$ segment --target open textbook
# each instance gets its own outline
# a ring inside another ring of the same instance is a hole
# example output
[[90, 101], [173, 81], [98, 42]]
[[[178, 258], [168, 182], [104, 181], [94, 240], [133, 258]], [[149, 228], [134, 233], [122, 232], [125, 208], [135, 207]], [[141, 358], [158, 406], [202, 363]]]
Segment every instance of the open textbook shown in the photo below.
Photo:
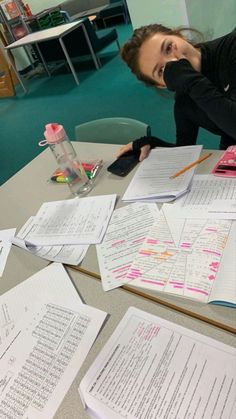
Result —
[[132, 285], [160, 292], [170, 293], [173, 295], [191, 298], [204, 303], [214, 303], [236, 307], [236, 266], [235, 255], [236, 233], [236, 223], [230, 220], [206, 219], [193, 219], [177, 220], [173, 218], [172, 222], [166, 219], [163, 211], [160, 212], [139, 250], [127, 274], [127, 278]]
[[10, 323], [8, 329], [1, 330], [2, 340], [0, 347], [0, 417], [11, 419], [39, 419], [52, 418], [67, 392], [92, 345], [106, 317], [106, 313], [92, 307], [83, 304], [63, 266], [59, 264], [52, 264], [0, 297], [1, 312], [5, 319], [5, 323]]
[[214, 302], [218, 304], [236, 306], [236, 260], [235, 256], [236, 240], [236, 221], [200, 218], [196, 219], [176, 219], [174, 210], [171, 217], [165, 218], [165, 208], [175, 206], [168, 204], [163, 205], [163, 210], [159, 211], [155, 203], [134, 203], [125, 207], [115, 210], [102, 243], [96, 246], [102, 281], [103, 289], [107, 291], [127, 283], [134, 286], [172, 294], [177, 296], [191, 298], [204, 303]]
[[171, 201], [184, 194], [188, 189], [194, 173], [195, 167], [191, 169], [174, 179], [169, 178], [181, 169], [198, 159], [201, 152], [202, 146], [183, 146], [185, 147], [167, 148], [159, 148], [151, 150], [150, 154], [139, 166], [124, 195], [122, 199], [125, 201], [150, 200], [154, 202], [166, 202]]
[[236, 360], [236, 349], [195, 332], [135, 308], [131, 306], [82, 380], [79, 389], [80, 394], [84, 407], [91, 418], [104, 419], [149, 419], [153, 418], [164, 419], [171, 418], [182, 419], [186, 418], [197, 419], [231, 419], [235, 417], [236, 384], [235, 380]]

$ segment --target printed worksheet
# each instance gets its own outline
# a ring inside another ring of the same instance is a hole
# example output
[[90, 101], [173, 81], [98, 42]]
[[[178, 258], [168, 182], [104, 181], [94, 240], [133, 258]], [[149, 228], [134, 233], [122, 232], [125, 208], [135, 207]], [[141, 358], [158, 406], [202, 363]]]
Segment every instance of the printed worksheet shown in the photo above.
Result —
[[46, 304], [52, 300], [52, 294], [58, 303], [59, 304], [67, 304], [71, 302], [74, 304], [83, 304], [77, 292], [64, 267], [59, 263], [53, 263], [38, 272], [12, 289], [0, 296], [0, 345], [4, 342], [16, 325], [18, 320], [22, 318], [24, 314], [30, 310], [32, 304], [34, 304], [37, 299], [43, 299]]
[[28, 244], [28, 239], [29, 235], [36, 227], [34, 221], [35, 217], [30, 217], [26, 223], [12, 240], [13, 244], [33, 254], [47, 260], [73, 265], [77, 265], [81, 263], [87, 252], [89, 245], [66, 245], [44, 246], [37, 246]]
[[[29, 418], [40, 419], [49, 419], [53, 417], [76, 375], [80, 367], [91, 347], [106, 317], [106, 313], [92, 307], [82, 304], [75, 289], [74, 293], [77, 298], [73, 298], [69, 301], [60, 302], [64, 294], [58, 299], [58, 294], [52, 292], [47, 296], [37, 297], [33, 307], [29, 309], [2, 345], [0, 349], [0, 415], [5, 418], [12, 419], [25, 419]], [[66, 280], [70, 282], [68, 275]]]
[[[208, 303], [214, 281], [217, 280], [217, 273], [219, 269], [224, 249], [232, 227], [232, 221], [226, 220], [187, 219], [181, 224], [182, 228], [178, 242], [176, 233], [174, 242], [170, 227], [162, 210], [159, 216], [147, 236], [127, 274], [127, 278], [131, 280], [133, 285], [192, 298]], [[173, 219], [173, 222], [177, 223], [177, 221]]]
[[164, 202], [176, 199], [187, 191], [194, 173], [195, 167], [187, 171], [174, 179], [169, 178], [181, 169], [199, 158], [201, 152], [202, 146], [183, 146], [185, 147], [167, 148], [160, 148], [152, 150], [147, 158], [141, 162], [122, 199], [126, 201], [132, 201], [149, 199], [153, 201]]
[[12, 237], [14, 237], [16, 230], [16, 228], [12, 228], [14, 229], [10, 229], [0, 230], [0, 277], [2, 276], [7, 260], [11, 247], [12, 242], [11, 244]]
[[[229, 219], [236, 219], [236, 179], [232, 178], [222, 178], [211, 175], [195, 175], [192, 182], [190, 191], [173, 204], [176, 218], [200, 218], [198, 217], [206, 218]], [[166, 210], [172, 211], [169, 205]]]
[[103, 288], [106, 291], [113, 289], [120, 286], [127, 281], [126, 274], [138, 250], [145, 238], [159, 211], [155, 203], [135, 203], [115, 210], [110, 221], [108, 228], [102, 243], [96, 246], [97, 253]]
[[189, 418], [194, 419], [232, 419], [236, 416], [234, 408], [236, 389], [235, 377], [236, 363], [236, 349], [215, 340], [135, 308], [130, 307], [110, 338], [82, 380], [79, 389], [81, 399], [88, 414], [98, 419], [146, 419]]
[[42, 205], [35, 217], [35, 228], [28, 235], [29, 244], [40, 245], [50, 245], [96, 244], [101, 242], [104, 235], [115, 205], [116, 199], [116, 194], [111, 195], [107, 195], [90, 197], [76, 198], [68, 200], [48, 202]]

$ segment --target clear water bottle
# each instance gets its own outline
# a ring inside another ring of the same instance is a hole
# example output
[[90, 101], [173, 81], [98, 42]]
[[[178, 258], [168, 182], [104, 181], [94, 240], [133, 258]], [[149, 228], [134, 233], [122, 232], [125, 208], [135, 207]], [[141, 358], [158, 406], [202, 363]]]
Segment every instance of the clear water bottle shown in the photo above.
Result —
[[72, 144], [68, 138], [65, 131], [63, 126], [56, 123], [50, 123], [45, 126], [45, 130], [44, 134], [46, 141], [50, 148], [59, 166], [72, 193], [73, 194], [79, 196], [89, 192], [92, 188], [92, 184], [88, 178], [83, 167], [81, 163], [78, 159], [75, 151]]

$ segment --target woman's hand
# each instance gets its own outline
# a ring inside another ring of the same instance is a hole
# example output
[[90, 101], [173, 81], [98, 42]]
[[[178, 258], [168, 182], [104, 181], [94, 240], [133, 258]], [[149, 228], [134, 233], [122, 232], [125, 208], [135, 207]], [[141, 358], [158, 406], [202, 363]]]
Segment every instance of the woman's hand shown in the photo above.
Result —
[[[146, 157], [148, 157], [151, 147], [150, 144], [143, 145], [140, 149], [139, 161], [143, 161]], [[119, 151], [118, 150], [117, 158], [121, 156], [125, 153], [129, 151], [133, 150], [133, 142], [131, 142], [121, 147]]]

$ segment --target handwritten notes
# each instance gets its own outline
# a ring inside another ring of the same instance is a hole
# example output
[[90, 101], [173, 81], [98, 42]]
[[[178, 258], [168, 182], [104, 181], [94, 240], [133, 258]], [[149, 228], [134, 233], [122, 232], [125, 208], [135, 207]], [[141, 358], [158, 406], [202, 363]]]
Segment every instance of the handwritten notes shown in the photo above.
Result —
[[156, 204], [134, 203], [122, 208], [116, 209], [114, 212], [108, 227], [106, 234], [102, 243], [96, 246], [97, 253], [102, 280], [103, 289], [106, 291], [121, 286], [123, 282], [127, 282], [126, 274], [134, 258], [150, 227], [153, 223], [158, 211]]
[[127, 277], [133, 285], [196, 299], [203, 302], [209, 302], [211, 291], [219, 269], [224, 249], [232, 227], [232, 221], [226, 220], [187, 219], [183, 221], [178, 242], [174, 241], [169, 225], [166, 220], [163, 212], [161, 211], [153, 226], [150, 230], [127, 274]]

